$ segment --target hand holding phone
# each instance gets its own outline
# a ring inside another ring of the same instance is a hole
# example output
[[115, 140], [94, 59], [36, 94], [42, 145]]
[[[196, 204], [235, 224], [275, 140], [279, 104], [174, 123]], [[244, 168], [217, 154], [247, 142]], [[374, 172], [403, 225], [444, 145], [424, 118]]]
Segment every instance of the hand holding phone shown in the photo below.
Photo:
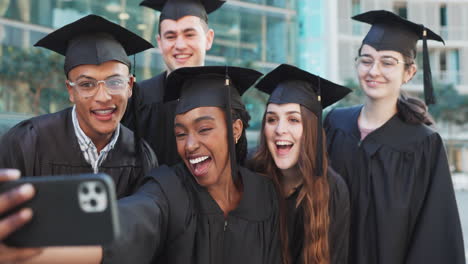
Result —
[[[28, 259], [37, 255], [41, 252], [41, 249], [25, 248], [12, 248], [5, 245], [1, 242], [10, 234], [19, 228], [30, 220], [32, 216], [32, 212], [30, 208], [19, 210], [17, 213], [0, 218], [0, 263], [10, 263]], [[12, 208], [32, 198], [34, 194], [34, 189], [29, 185], [23, 185], [18, 188], [10, 190], [10, 191], [0, 194], [0, 213], [2, 215]], [[3, 182], [15, 180], [20, 177], [20, 173], [18, 170], [8, 169], [0, 169], [0, 184]]]
[[[109, 243], [119, 235], [119, 228], [114, 185], [110, 177], [104, 174], [85, 174], [81, 175], [26, 177], [0, 185], [0, 193], [3, 193], [25, 183], [33, 184], [36, 193], [34, 198], [20, 207], [28, 207], [32, 209], [34, 215], [31, 221], [18, 230], [14, 232], [5, 239], [4, 243], [10, 246], [19, 247], [71, 246], [86, 245], [100, 245]], [[6, 214], [2, 214], [1, 219], [20, 208], [16, 208]]]

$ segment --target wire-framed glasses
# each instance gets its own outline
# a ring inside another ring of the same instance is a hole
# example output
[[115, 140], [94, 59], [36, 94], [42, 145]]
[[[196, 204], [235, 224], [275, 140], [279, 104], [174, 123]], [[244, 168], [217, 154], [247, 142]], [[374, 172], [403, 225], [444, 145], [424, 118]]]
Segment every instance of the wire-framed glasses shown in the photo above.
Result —
[[398, 64], [410, 65], [413, 63], [406, 63], [395, 58], [390, 56], [385, 56], [380, 58], [376, 60], [370, 56], [364, 55], [362, 55], [355, 58], [356, 66], [358, 70], [365, 71], [369, 71], [374, 65], [377, 61], [379, 68], [382, 72], [390, 72], [394, 71], [397, 67]]
[[108, 93], [112, 95], [117, 94], [121, 94], [128, 87], [128, 83], [130, 79], [129, 77], [117, 76], [113, 76], [103, 80], [96, 80], [92, 78], [84, 77], [78, 79], [74, 82], [68, 81], [68, 84], [76, 89], [81, 96], [86, 97], [91, 97], [95, 95], [99, 89], [99, 84], [101, 83], [105, 86]]

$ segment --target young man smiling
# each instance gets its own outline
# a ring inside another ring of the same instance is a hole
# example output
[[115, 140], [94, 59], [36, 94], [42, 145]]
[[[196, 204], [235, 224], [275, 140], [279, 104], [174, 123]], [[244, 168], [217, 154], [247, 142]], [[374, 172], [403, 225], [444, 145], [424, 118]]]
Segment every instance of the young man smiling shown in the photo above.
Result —
[[142, 141], [135, 142], [133, 133], [119, 123], [126, 110], [128, 98], [132, 95], [132, 87], [135, 79], [130, 73], [131, 64], [128, 56], [153, 47], [150, 43], [131, 32], [99, 16], [89, 15], [51, 33], [39, 41], [36, 45], [52, 50], [65, 56], [64, 70], [69, 97], [74, 106], [56, 113], [40, 116], [21, 122], [4, 135], [0, 142], [0, 168], [18, 168], [23, 176], [57, 175], [62, 174], [103, 172], [111, 175], [116, 185], [116, 190], [118, 198], [131, 194], [139, 184], [147, 170], [157, 165], [156, 157], [149, 146]]
[[206, 52], [211, 48], [214, 37], [214, 31], [208, 27], [208, 14], [219, 8], [226, 1], [214, 0], [144, 0], [140, 5], [161, 11], [159, 22], [159, 31], [157, 37], [157, 42], [166, 66], [166, 71], [139, 83], [139, 90], [129, 102], [129, 107], [123, 119], [123, 124], [130, 128], [145, 139], [155, 151], [161, 164], [173, 165], [180, 160], [177, 153], [173, 126], [175, 107], [175, 102], [164, 103], [166, 77], [173, 71], [182, 67], [204, 66]]

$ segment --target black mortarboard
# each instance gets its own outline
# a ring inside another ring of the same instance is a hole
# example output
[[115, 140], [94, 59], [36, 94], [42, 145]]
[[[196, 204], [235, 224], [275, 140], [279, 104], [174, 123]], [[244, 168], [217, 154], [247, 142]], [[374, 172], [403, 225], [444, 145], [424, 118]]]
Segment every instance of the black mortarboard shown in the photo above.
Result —
[[318, 121], [317, 130], [318, 128], [317, 139], [317, 151], [316, 155], [317, 161], [316, 173], [318, 176], [322, 175], [323, 167], [318, 165], [322, 163], [322, 110], [328, 106], [338, 101], [352, 91], [350, 89], [327, 80], [291, 65], [286, 64], [282, 64], [263, 77], [255, 87], [260, 90], [271, 95], [269, 96], [268, 103], [282, 104], [291, 103], [296, 103], [305, 107], [317, 115]]
[[355, 20], [371, 24], [371, 28], [364, 39], [363, 43], [371, 46], [377, 50], [391, 50], [399, 52], [408, 57], [416, 57], [416, 44], [418, 40], [423, 39], [423, 63], [424, 85], [424, 91], [426, 104], [435, 104], [435, 99], [433, 93], [432, 79], [430, 67], [427, 43], [427, 38], [445, 43], [441, 37], [423, 25], [414, 23], [403, 18], [391, 12], [383, 10], [364, 12], [351, 18]]
[[128, 57], [129, 56], [153, 47], [153, 45], [134, 33], [116, 24], [96, 15], [89, 15], [74, 22], [64, 26], [47, 35], [36, 43], [34, 46], [44, 47], [65, 56], [64, 70], [66, 74], [73, 68], [79, 65], [88, 64], [98, 65], [104, 62], [114, 60], [124, 63], [130, 67], [131, 63]]
[[233, 138], [231, 109], [246, 109], [241, 100], [241, 96], [249, 87], [253, 85], [262, 74], [260, 72], [250, 69], [237, 67], [223, 66], [204, 66], [202, 67], [190, 67], [180, 68], [170, 73], [167, 79], [164, 100], [165, 102], [178, 100], [175, 114], [181, 114], [199, 107], [213, 106], [223, 108], [225, 112], [228, 138], [229, 151], [233, 180], [237, 180], [237, 172], [235, 148], [235, 144]]
[[195, 16], [199, 17], [206, 22], [208, 22], [208, 18], [207, 14], [211, 13], [223, 5], [227, 1], [223, 0], [145, 0], [140, 3], [141, 6], [145, 6], [161, 12], [159, 20], [160, 22], [165, 19], [177, 20], [185, 16]]

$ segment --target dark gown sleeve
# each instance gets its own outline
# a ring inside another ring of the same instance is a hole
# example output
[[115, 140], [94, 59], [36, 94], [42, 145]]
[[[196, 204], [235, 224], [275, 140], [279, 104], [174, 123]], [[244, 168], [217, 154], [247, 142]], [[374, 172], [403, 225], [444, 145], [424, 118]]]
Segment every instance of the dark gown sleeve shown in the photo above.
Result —
[[145, 97], [147, 92], [143, 88], [140, 83], [135, 83], [133, 89], [133, 95], [129, 98], [126, 110], [122, 118], [121, 123], [135, 133], [139, 133], [141, 137], [145, 139], [152, 147], [150, 139], [149, 141], [147, 137], [152, 135], [149, 133], [154, 133], [153, 129], [152, 125], [156, 120], [153, 112], [157, 112], [157, 109], [152, 108], [156, 108], [157, 104], [152, 104], [145, 101]]
[[134, 113], [141, 115], [140, 111], [144, 103], [143, 100], [142, 91], [138, 83], [134, 83], [132, 96], [128, 99], [127, 107], [123, 117], [122, 118], [121, 123], [128, 128], [133, 131], [135, 131], [136, 127], [136, 122]]
[[6, 134], [4, 134], [0, 140], [0, 168], [15, 168], [20, 170], [23, 176], [32, 176], [32, 168], [34, 165], [37, 142], [37, 134], [31, 122], [27, 121], [23, 121], [9, 130]]
[[136, 177], [136, 180], [133, 189], [132, 193], [136, 191], [140, 186], [142, 186], [146, 179], [145, 175], [147, 175], [150, 170], [159, 166], [158, 160], [156, 155], [152, 149], [149, 145], [145, 140], [141, 140], [140, 142], [142, 150], [142, 158], [141, 156], [143, 171], [142, 169], [141, 174]]
[[424, 166], [428, 166], [425, 171], [429, 174], [425, 199], [416, 221], [414, 231], [409, 244], [409, 248], [405, 263], [410, 264], [418, 264], [423, 263], [427, 264], [446, 263], [456, 264], [465, 262], [464, 246], [460, 221], [451, 178], [446, 155], [442, 140], [438, 134], [436, 133], [430, 136], [429, 144], [425, 144], [423, 152], [430, 161]]
[[[280, 233], [279, 212], [279, 203], [277, 199], [272, 200], [272, 204], [273, 202], [271, 230], [272, 236], [268, 236], [271, 238], [268, 242], [269, 247], [268, 248], [269, 253], [267, 259], [264, 263], [280, 264], [282, 263], [281, 244], [280, 236], [279, 231]], [[272, 187], [270, 189], [272, 193], [271, 197], [278, 197], [275, 190], [271, 183]]]
[[343, 179], [335, 172], [329, 170], [330, 192], [330, 225], [329, 230], [330, 256], [331, 264], [342, 264], [347, 263], [348, 258], [350, 218], [350, 204], [348, 188]]
[[146, 183], [135, 193], [118, 201], [118, 205], [120, 225], [120, 235], [116, 241], [110, 245], [103, 248], [103, 259], [102, 263], [122, 264], [133, 263], [137, 263], [141, 264], [150, 263], [162, 250], [166, 234], [168, 223], [168, 206], [167, 199], [160, 187], [158, 183], [150, 178], [146, 178]]

